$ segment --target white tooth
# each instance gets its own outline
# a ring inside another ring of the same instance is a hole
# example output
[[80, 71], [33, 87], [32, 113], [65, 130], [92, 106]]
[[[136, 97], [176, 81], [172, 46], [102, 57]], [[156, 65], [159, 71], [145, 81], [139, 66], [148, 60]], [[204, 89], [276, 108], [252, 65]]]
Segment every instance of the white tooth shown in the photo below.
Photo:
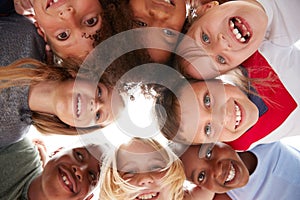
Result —
[[235, 35], [239, 33], [238, 29], [234, 28], [236, 29], [232, 29], [234, 30], [232, 31]]
[[230, 19], [230, 27], [233, 28], [234, 28], [234, 24]]
[[247, 40], [243, 37], [240, 39], [240, 43], [241, 41], [242, 43], [246, 41]]
[[250, 32], [247, 32], [246, 35], [250, 37]]
[[235, 169], [231, 163], [230, 170], [228, 176], [226, 180], [226, 182], [233, 180], [233, 179], [235, 176]]
[[235, 18], [235, 20], [239, 23], [241, 23], [241, 20], [239, 18]]
[[239, 33], [237, 34], [236, 35], [236, 39], [238, 39], [238, 40], [243, 36]]
[[53, 0], [54, 3], [57, 3], [59, 1], [57, 0]]
[[64, 176], [62, 177], [63, 181], [66, 181], [67, 180], [66, 176]]

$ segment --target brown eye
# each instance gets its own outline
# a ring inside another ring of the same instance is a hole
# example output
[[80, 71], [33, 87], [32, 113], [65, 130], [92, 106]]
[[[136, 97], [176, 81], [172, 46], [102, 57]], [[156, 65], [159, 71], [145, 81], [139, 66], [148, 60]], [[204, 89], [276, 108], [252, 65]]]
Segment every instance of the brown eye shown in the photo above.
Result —
[[204, 171], [200, 172], [200, 174], [198, 176], [198, 182], [201, 183], [204, 181], [205, 177], [205, 172]]
[[88, 26], [88, 27], [92, 27], [96, 25], [98, 21], [98, 18], [96, 17], [92, 17], [94, 18], [91, 18], [85, 21], [84, 24]]
[[62, 32], [57, 35], [57, 39], [61, 41], [67, 40], [68, 39], [70, 35], [69, 31], [65, 31], [63, 32]]
[[134, 23], [139, 27], [147, 27], [148, 26], [147, 23], [137, 20], [134, 20]]

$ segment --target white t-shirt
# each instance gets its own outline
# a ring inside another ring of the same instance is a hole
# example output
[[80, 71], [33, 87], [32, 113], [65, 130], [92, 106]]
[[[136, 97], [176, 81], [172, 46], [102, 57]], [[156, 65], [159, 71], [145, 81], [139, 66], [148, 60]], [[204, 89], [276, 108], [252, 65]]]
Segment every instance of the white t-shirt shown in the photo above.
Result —
[[253, 146], [259, 143], [271, 142], [279, 140], [281, 138], [289, 136], [299, 135], [300, 131], [300, 83], [300, 48], [296, 46], [297, 40], [299, 45], [300, 33], [300, 25], [298, 21], [300, 14], [300, 0], [258, 0], [263, 6], [266, 11], [268, 18], [268, 26], [266, 35], [264, 40], [259, 48], [259, 52], [263, 55], [278, 75], [281, 81], [297, 103], [298, 107], [294, 110], [284, 123], [271, 133], [262, 139], [252, 145]]

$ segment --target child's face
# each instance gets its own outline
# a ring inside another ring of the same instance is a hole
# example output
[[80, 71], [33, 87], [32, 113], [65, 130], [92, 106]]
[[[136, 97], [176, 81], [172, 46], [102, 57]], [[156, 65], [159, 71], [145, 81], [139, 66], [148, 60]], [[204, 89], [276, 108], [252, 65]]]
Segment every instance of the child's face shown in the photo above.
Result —
[[94, 41], [91, 36], [96, 33], [96, 31], [101, 29], [102, 23], [101, 12], [102, 14], [102, 7], [98, 0], [87, 0], [83, 1], [73, 0], [59, 0], [55, 3], [51, 0], [34, 0], [33, 3], [37, 22], [39, 26], [44, 34], [45, 38], [50, 45], [53, 51], [54, 51], [60, 56], [64, 58], [69, 57], [74, 57], [83, 59], [93, 48], [93, 43]]
[[156, 33], [151, 35], [149, 40], [152, 42], [158, 42], [163, 48], [168, 49], [165, 51], [153, 49], [150, 49], [149, 53], [152, 58], [157, 62], [164, 63], [170, 56], [170, 51], [172, 52], [177, 44], [178, 38], [178, 33], [171, 31], [174, 30], [181, 33], [185, 20], [186, 10], [185, 1], [183, 0], [130, 0], [129, 3], [133, 12], [135, 25], [138, 27], [157, 27], [162, 28], [161, 33]]
[[248, 170], [236, 152], [229, 146], [223, 143], [216, 143], [212, 150], [206, 152], [204, 157], [199, 158], [199, 152], [201, 145], [197, 145], [191, 146], [184, 152], [180, 158], [183, 163], [186, 176], [188, 180], [199, 186], [207, 189], [214, 192], [219, 193], [223, 193], [229, 190], [241, 187], [247, 184], [249, 178], [249, 174]]
[[74, 80], [74, 79], [59, 83], [55, 89], [55, 95], [53, 101], [54, 110], [54, 114], [63, 122], [72, 126], [81, 127], [89, 127], [98, 125], [103, 127], [106, 126], [112, 122], [123, 108], [123, 104], [122, 97], [118, 93], [113, 90], [108, 88], [102, 83], [94, 84], [92, 82], [85, 80]]
[[127, 144], [121, 146], [118, 152], [117, 159], [117, 165], [120, 176], [129, 183], [135, 186], [142, 187], [146, 188], [137, 192], [136, 196], [140, 199], [148, 199], [150, 196], [155, 199], [166, 199], [167, 192], [166, 188], [161, 188], [161, 178], [165, 175], [166, 171], [162, 171], [167, 165], [166, 160], [162, 157], [161, 153], [157, 152], [151, 145], [144, 143], [140, 141], [135, 140]]
[[42, 181], [41, 187], [44, 191], [45, 199], [55, 199], [59, 200], [72, 199], [84, 199], [95, 187], [97, 185], [100, 173], [100, 168], [99, 161], [92, 156], [86, 148], [76, 148], [63, 152], [47, 162], [41, 177]]
[[[220, 5], [216, 5], [204, 12], [192, 25], [188, 30], [187, 35], [194, 39], [198, 47], [204, 49], [208, 55], [217, 66], [220, 72], [225, 72], [239, 65], [258, 49], [265, 35], [267, 24], [267, 17], [265, 12], [261, 7], [256, 4], [245, 1], [232, 1]], [[183, 51], [191, 45], [183, 40], [178, 47], [179, 51]], [[192, 70], [187, 69], [184, 71], [191, 71], [189, 75], [192, 77], [198, 78], [197, 74], [194, 75]], [[214, 75], [210, 75], [210, 77], [201, 77], [204, 78], [209, 78]], [[196, 47], [193, 51], [197, 51]], [[217, 72], [214, 76], [218, 76]]]
[[200, 81], [191, 83], [192, 90], [187, 90], [187, 86], [182, 89], [179, 99], [181, 108], [182, 109], [181, 118], [182, 127], [179, 132], [179, 135], [189, 142], [195, 144], [218, 141], [231, 141], [239, 137], [252, 126], [257, 122], [259, 114], [258, 113], [258, 109], [239, 88], [229, 84], [225, 84], [217, 80], [213, 80], [209, 81]]

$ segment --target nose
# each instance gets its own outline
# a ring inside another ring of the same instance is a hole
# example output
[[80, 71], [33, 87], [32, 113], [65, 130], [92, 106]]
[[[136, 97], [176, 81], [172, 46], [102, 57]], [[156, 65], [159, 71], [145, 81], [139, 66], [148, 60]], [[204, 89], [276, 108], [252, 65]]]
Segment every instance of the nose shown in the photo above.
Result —
[[68, 19], [69, 19], [74, 15], [75, 11], [73, 7], [72, 6], [68, 6], [70, 7], [67, 7], [59, 12], [59, 16], [60, 18], [65, 20]]
[[141, 186], [145, 186], [153, 184], [154, 181], [152, 176], [148, 173], [141, 173], [140, 175], [139, 173], [138, 185]]
[[214, 179], [222, 178], [223, 171], [222, 166], [223, 166], [221, 161], [214, 161], [216, 162], [209, 164], [211, 165], [211, 169], [212, 169]]
[[84, 167], [82, 166], [73, 165], [72, 168], [73, 172], [78, 180], [81, 181], [83, 180]]
[[90, 104], [90, 111], [93, 112], [97, 112], [100, 108], [100, 102], [94, 99], [91, 99], [90, 102], [89, 106]]
[[219, 50], [227, 50], [231, 48], [231, 45], [224, 35], [221, 33], [219, 33], [217, 37], [217, 45], [216, 45]]
[[225, 110], [223, 122], [224, 127], [229, 130], [234, 131], [236, 118], [235, 108], [235, 104], [233, 99], [229, 99], [226, 103], [225, 106], [224, 110]]

